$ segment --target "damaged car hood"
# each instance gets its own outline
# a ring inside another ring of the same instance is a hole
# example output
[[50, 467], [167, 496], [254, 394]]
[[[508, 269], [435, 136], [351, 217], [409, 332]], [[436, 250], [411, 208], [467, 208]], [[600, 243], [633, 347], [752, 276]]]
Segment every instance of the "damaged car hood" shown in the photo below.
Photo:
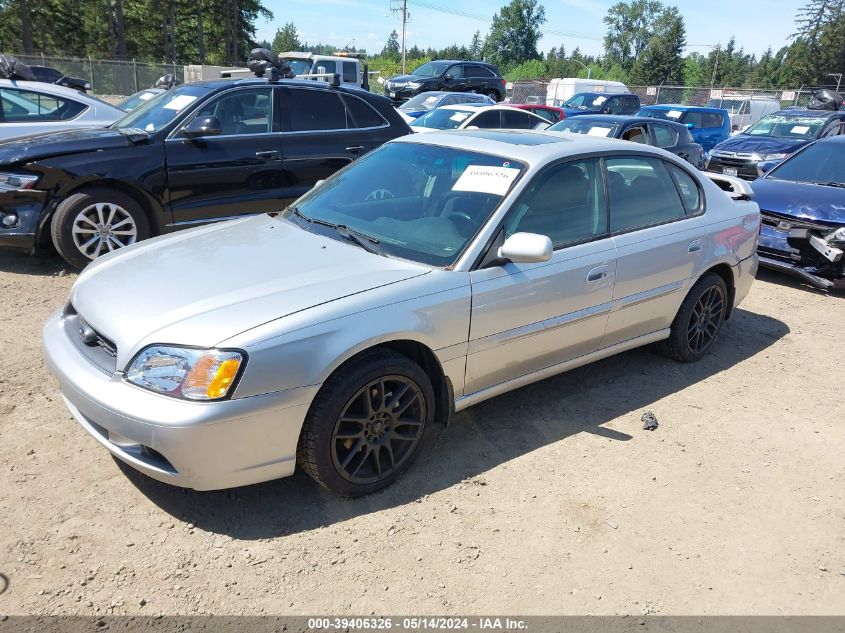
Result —
[[155, 343], [210, 347], [245, 330], [322, 304], [431, 272], [429, 267], [372, 254], [353, 244], [310, 233], [285, 220], [264, 215], [223, 223], [148, 240], [99, 259], [84, 270], [71, 291], [71, 304], [90, 326], [113, 341], [117, 348], [117, 367], [122, 369], [143, 346]]
[[103, 129], [77, 129], [24, 136], [3, 140], [0, 144], [0, 164], [9, 164], [33, 161], [49, 157], [77, 153], [98, 151], [132, 145], [132, 141], [125, 135], [114, 129], [105, 128]]
[[777, 214], [837, 225], [845, 225], [845, 188], [834, 187], [816, 184], [797, 182], [772, 178], [759, 178], [751, 184], [754, 194], [754, 198], [761, 210], [773, 212]]

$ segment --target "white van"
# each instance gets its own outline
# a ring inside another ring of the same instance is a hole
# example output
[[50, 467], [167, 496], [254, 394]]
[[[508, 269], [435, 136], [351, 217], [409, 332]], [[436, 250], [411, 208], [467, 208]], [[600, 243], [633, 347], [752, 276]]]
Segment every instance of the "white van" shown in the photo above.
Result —
[[773, 97], [761, 96], [750, 96], [725, 93], [722, 99], [711, 98], [707, 107], [723, 108], [729, 112], [732, 134], [740, 132], [765, 116], [781, 109], [779, 100]]
[[626, 85], [621, 82], [604, 80], [573, 78], [557, 78], [549, 81], [546, 98], [546, 105], [559, 107], [563, 103], [577, 93], [588, 92], [602, 92], [610, 94], [628, 93], [629, 91]]

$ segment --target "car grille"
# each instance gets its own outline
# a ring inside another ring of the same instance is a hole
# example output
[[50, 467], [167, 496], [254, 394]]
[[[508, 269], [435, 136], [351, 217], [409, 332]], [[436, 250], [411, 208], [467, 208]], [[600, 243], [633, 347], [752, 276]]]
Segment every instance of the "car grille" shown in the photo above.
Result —
[[69, 304], [64, 313], [63, 324], [67, 335], [76, 348], [91, 362], [103, 371], [110, 374], [116, 370], [117, 347], [113, 341], [95, 330], [78, 314], [73, 306]]

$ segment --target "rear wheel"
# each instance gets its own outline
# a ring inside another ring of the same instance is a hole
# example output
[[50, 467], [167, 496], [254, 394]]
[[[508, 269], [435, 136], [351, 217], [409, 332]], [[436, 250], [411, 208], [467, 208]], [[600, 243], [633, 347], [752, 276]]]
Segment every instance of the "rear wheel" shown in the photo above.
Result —
[[139, 204], [131, 197], [119, 191], [105, 188], [92, 188], [69, 196], [59, 204], [52, 219], [51, 234], [54, 245], [61, 256], [71, 265], [81, 269], [97, 257], [129, 245], [150, 236], [149, 222]]
[[724, 281], [718, 274], [710, 272], [706, 274], [693, 286], [681, 306], [672, 324], [670, 337], [657, 345], [660, 351], [671, 358], [683, 362], [694, 362], [706, 355], [715, 344], [724, 322], [728, 306], [728, 292]]
[[390, 485], [404, 473], [422, 449], [433, 425], [435, 405], [434, 393], [430, 380], [422, 368], [404, 355], [388, 350], [380, 350], [355, 359], [326, 381], [311, 406], [300, 436], [297, 456], [300, 466], [319, 484], [343, 496], [359, 496], [369, 494]]
[[500, 96], [498, 92], [494, 90], [489, 90], [485, 92], [486, 97], [487, 96], [496, 102], [500, 102]]

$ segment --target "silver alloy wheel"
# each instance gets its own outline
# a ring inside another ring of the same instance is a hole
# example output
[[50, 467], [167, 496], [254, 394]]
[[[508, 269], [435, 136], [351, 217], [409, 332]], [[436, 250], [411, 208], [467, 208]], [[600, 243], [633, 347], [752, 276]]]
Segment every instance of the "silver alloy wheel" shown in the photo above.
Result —
[[100, 255], [135, 243], [137, 236], [137, 227], [134, 220], [127, 210], [117, 204], [106, 202], [99, 202], [88, 206], [78, 213], [73, 223], [71, 231], [74, 243], [79, 252], [89, 259], [93, 260]]

